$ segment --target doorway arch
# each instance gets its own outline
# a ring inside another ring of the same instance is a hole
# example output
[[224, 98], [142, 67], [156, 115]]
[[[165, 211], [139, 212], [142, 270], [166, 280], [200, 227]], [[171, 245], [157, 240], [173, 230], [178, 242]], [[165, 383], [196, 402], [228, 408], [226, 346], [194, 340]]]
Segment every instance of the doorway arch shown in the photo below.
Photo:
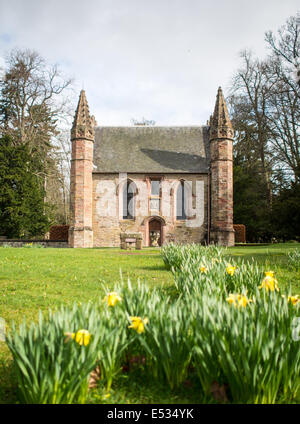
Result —
[[166, 225], [165, 221], [162, 217], [158, 216], [151, 216], [147, 218], [143, 222], [145, 238], [145, 245], [149, 247], [152, 245], [151, 242], [151, 237], [150, 232], [159, 232], [158, 245], [161, 246], [164, 244], [165, 236], [165, 225]]

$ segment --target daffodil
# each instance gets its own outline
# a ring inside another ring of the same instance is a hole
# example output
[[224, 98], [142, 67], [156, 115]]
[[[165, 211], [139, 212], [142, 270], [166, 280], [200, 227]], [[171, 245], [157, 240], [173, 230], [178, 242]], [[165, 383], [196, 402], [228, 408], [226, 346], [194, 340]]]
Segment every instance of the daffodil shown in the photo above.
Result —
[[227, 264], [227, 266], [226, 270], [228, 275], [233, 276], [235, 272], [236, 268], [236, 265], [234, 268], [231, 264]]
[[278, 284], [277, 280], [274, 277], [274, 272], [272, 271], [267, 271], [269, 272], [265, 272], [265, 277], [263, 280], [261, 284], [258, 288], [260, 289], [264, 288], [268, 293], [269, 289], [271, 291], [275, 291], [273, 290], [279, 291]]
[[149, 321], [148, 318], [141, 319], [143, 318], [140, 317], [129, 317], [131, 324], [128, 328], [131, 328], [137, 331], [138, 335], [139, 334], [143, 333], [145, 329], [144, 326], [144, 325], [148, 324]]
[[200, 268], [201, 273], [206, 273], [207, 272], [207, 268], [203, 265], [201, 265]]
[[[297, 305], [298, 301], [299, 303], [300, 301], [299, 295], [294, 295], [296, 296], [288, 296], [287, 301], [292, 303], [294, 306]], [[283, 298], [286, 298], [284, 297], [286, 296], [282, 295]]]
[[115, 305], [117, 302], [122, 300], [120, 296], [115, 292], [109, 292], [111, 293], [107, 293], [107, 295], [104, 299], [104, 301], [106, 301], [109, 307], [110, 306], [115, 306]]
[[252, 300], [247, 298], [245, 295], [235, 294], [230, 294], [228, 298], [226, 299], [229, 304], [231, 304], [236, 307], [246, 307], [248, 303], [252, 302]]
[[89, 330], [80, 329], [82, 330], [78, 330], [76, 333], [72, 333], [72, 339], [76, 339], [74, 340], [80, 345], [88, 346], [86, 345], [88, 345], [90, 341], [91, 335], [88, 331]]

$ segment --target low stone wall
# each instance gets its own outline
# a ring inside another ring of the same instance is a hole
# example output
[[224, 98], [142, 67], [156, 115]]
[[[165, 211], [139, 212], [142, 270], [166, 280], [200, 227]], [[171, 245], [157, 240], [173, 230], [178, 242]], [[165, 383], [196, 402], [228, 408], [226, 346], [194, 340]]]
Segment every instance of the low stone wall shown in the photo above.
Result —
[[30, 240], [10, 239], [3, 239], [5, 240], [0, 240], [0, 247], [6, 246], [9, 247], [23, 247], [27, 244], [37, 245], [41, 245], [45, 248], [51, 247], [52, 248], [69, 248], [68, 243], [67, 241], [55, 240]]

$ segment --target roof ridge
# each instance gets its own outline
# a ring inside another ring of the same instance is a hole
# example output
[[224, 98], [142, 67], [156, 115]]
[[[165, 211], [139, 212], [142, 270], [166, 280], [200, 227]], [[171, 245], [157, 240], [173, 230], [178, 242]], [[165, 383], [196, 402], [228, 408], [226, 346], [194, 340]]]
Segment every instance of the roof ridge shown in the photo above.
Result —
[[210, 126], [208, 125], [162, 125], [156, 126], [158, 125], [152, 126], [135, 126], [127, 125], [129, 126], [123, 125], [115, 125], [117, 126], [111, 125], [100, 125], [102, 126], [97, 126], [96, 129], [101, 128], [124, 128], [141, 129], [146, 129], [165, 128], [205, 128]]

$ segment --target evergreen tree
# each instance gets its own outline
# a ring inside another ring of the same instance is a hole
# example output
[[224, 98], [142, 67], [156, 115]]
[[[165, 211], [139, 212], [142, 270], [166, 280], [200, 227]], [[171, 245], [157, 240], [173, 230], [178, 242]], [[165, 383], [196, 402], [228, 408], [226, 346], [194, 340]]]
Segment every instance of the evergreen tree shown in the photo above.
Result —
[[249, 168], [245, 165], [236, 165], [235, 163], [234, 168], [234, 223], [246, 225], [246, 236], [247, 242], [269, 242], [272, 237], [271, 221], [270, 212], [270, 208], [266, 199], [265, 191], [263, 183], [263, 178], [259, 170], [259, 166], [252, 164]]
[[0, 76], [0, 136], [9, 135], [15, 146], [26, 144], [37, 165], [35, 173], [43, 183], [45, 191], [45, 201], [49, 202], [56, 210], [56, 223], [67, 220], [68, 181], [65, 177], [67, 172], [65, 168], [66, 158], [69, 158], [69, 141], [65, 145], [65, 140], [62, 136], [60, 126], [68, 121], [69, 108], [73, 109], [68, 96], [71, 80], [64, 78], [57, 66], [50, 66], [37, 52], [27, 49], [14, 49], [7, 55], [4, 71]]
[[300, 202], [300, 184], [295, 182], [291, 182], [290, 186], [281, 190], [278, 195], [274, 199], [274, 207], [272, 213], [273, 230], [274, 234], [278, 239], [286, 241], [291, 240], [295, 240], [300, 241], [300, 207], [299, 209]]
[[24, 144], [14, 145], [13, 140], [8, 136], [0, 137], [0, 234], [5, 235], [10, 238], [19, 237], [29, 237], [42, 235], [48, 230], [49, 224], [49, 219], [46, 214], [47, 207], [44, 203], [44, 188], [40, 178], [36, 174], [37, 165], [36, 161], [29, 152], [28, 145]]

